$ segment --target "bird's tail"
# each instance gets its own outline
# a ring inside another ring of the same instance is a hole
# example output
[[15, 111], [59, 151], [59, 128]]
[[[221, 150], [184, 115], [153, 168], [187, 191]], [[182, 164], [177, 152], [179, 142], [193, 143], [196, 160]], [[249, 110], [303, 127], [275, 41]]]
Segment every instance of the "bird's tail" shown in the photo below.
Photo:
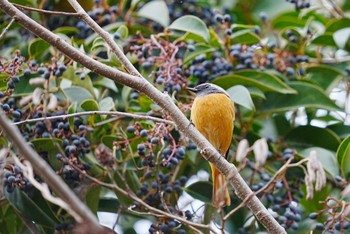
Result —
[[212, 164], [210, 162], [211, 171], [212, 171], [213, 191], [212, 199], [213, 201], [213, 205], [218, 208], [226, 206], [229, 206], [231, 203], [231, 201], [227, 184], [225, 176], [221, 174], [217, 168]]

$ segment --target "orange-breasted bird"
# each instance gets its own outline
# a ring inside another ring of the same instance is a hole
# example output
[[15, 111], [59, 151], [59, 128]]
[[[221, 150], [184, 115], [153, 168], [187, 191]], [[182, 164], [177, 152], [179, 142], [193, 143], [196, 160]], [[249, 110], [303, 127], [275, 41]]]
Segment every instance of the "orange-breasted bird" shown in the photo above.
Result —
[[[204, 83], [192, 88], [187, 89], [196, 94], [191, 110], [191, 120], [194, 125], [219, 152], [222, 156], [227, 157], [228, 152], [231, 144], [233, 133], [235, 114], [234, 104], [226, 91], [222, 88], [216, 85], [208, 83]], [[229, 206], [231, 202], [226, 180], [225, 176], [221, 174], [215, 166], [211, 163], [210, 163], [213, 185], [213, 205], [218, 208], [220, 207]]]

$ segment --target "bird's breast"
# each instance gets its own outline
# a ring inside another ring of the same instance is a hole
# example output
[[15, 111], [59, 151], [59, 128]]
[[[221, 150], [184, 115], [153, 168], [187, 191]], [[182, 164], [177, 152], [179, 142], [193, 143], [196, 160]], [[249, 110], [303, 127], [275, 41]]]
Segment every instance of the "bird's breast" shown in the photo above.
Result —
[[201, 97], [196, 97], [193, 103], [191, 113], [191, 119], [195, 126], [208, 140], [218, 150], [223, 154], [227, 152], [230, 146], [232, 138], [233, 131], [234, 111], [234, 106], [232, 100], [224, 94], [211, 94]]

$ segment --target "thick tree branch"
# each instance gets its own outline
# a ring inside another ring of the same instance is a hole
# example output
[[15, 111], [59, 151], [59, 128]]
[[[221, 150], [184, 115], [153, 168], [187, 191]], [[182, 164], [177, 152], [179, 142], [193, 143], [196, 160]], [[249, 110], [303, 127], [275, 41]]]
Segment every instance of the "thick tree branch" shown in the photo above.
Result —
[[70, 207], [73, 210], [84, 220], [92, 224], [98, 230], [101, 228], [99, 224], [97, 219], [91, 211], [72, 191], [67, 185], [51, 168], [25, 141], [18, 129], [8, 120], [6, 116], [2, 110], [0, 110], [0, 125], [2, 130], [8, 137], [11, 141], [18, 149], [21, 154], [32, 164], [36, 171], [40, 176], [60, 198], [66, 202]]
[[[55, 47], [69, 57], [82, 65], [99, 74], [120, 83], [143, 92], [154, 101], [169, 114], [176, 124], [179, 131], [192, 140], [200, 149], [204, 158], [213, 163], [223, 174], [227, 176], [228, 180], [233, 187], [238, 197], [242, 200], [253, 193], [238, 172], [236, 167], [225, 160], [206, 139], [199, 132], [176, 106], [169, 95], [163, 94], [145, 79], [127, 74], [103, 64], [89, 57], [40, 25], [24, 14], [6, 0], [0, 0], [0, 8], [6, 13], [12, 17], [26, 28]], [[277, 234], [286, 233], [285, 231], [272, 216], [255, 195], [247, 204], [248, 208], [252, 211], [261, 224], [267, 229], [269, 233], [275, 233]]]

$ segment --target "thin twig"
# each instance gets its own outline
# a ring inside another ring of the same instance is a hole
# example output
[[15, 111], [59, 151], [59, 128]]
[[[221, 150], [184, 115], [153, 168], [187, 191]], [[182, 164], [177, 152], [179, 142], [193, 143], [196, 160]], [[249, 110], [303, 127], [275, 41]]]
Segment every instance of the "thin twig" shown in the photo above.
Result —
[[81, 19], [85, 21], [97, 34], [101, 36], [110, 47], [113, 52], [117, 57], [120, 61], [123, 66], [125, 67], [129, 74], [142, 78], [142, 76], [139, 72], [133, 65], [120, 48], [114, 40], [112, 36], [106, 31], [99, 26], [86, 12], [76, 0], [68, 0], [72, 7], [76, 10], [77, 14], [79, 14]]
[[[129, 197], [130, 198], [143, 206], [148, 210], [162, 216], [177, 220], [182, 223], [189, 226], [205, 229], [207, 229], [214, 233], [215, 233], [213, 229], [208, 225], [197, 223], [192, 222], [180, 216], [175, 215], [171, 213], [168, 213], [162, 210], [160, 210], [152, 206], [151, 206], [135, 195], [130, 188], [126, 188], [130, 191], [127, 191], [121, 188], [112, 180], [113, 184], [103, 182], [95, 178], [84, 172], [79, 168], [74, 165], [69, 164], [75, 169], [81, 173], [88, 179], [95, 183], [107, 188], [115, 190], [124, 195]], [[131, 209], [127, 209], [134, 212], [140, 214], [140, 212], [134, 211]], [[126, 181], [124, 179], [124, 184], [128, 185], [127, 184]]]
[[14, 5], [19, 9], [32, 11], [46, 14], [57, 15], [69, 16], [76, 17], [80, 17], [80, 14], [79, 14], [75, 12], [71, 12], [53, 11], [47, 10], [35, 8], [27, 6], [24, 6], [19, 4], [13, 3], [13, 5]]
[[81, 112], [63, 115], [46, 117], [37, 118], [33, 119], [29, 119], [13, 123], [14, 125], [18, 125], [23, 124], [32, 123], [40, 121], [49, 120], [65, 119], [69, 118], [82, 116], [87, 115], [109, 115], [122, 117], [126, 118], [141, 119], [151, 120], [156, 122], [160, 122], [175, 126], [175, 122], [151, 116], [136, 114], [122, 112], [116, 111], [87, 111], [85, 112]]
[[6, 26], [0, 35], [0, 41], [2, 38], [6, 33], [13, 23], [14, 23], [15, 19], [13, 17], [7, 26]]

